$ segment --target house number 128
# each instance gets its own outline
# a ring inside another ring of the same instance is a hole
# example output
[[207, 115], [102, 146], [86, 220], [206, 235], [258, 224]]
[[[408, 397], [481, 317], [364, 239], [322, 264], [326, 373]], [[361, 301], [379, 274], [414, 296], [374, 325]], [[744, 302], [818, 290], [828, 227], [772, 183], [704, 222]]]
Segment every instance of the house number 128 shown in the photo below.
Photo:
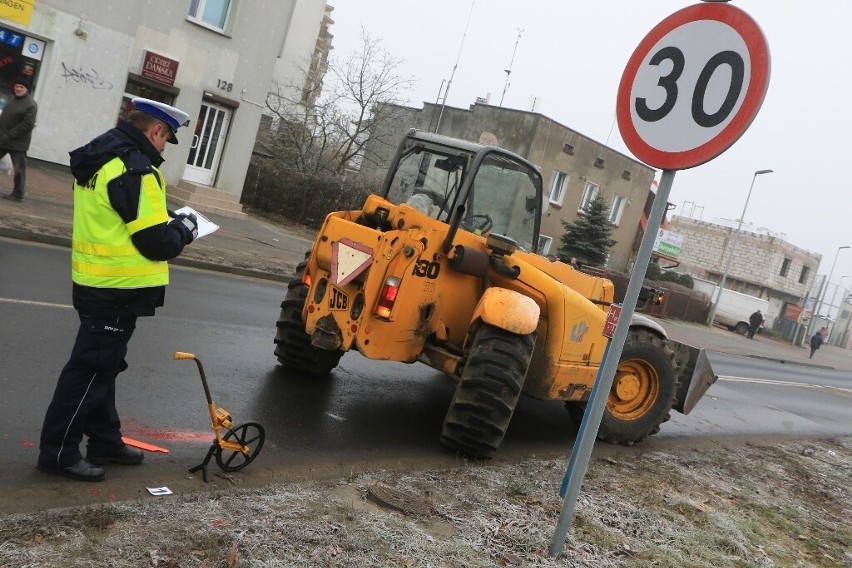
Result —
[[221, 79], [217, 80], [217, 86], [218, 88], [229, 92], [232, 91], [233, 86], [232, 82], [229, 82], [225, 80]]

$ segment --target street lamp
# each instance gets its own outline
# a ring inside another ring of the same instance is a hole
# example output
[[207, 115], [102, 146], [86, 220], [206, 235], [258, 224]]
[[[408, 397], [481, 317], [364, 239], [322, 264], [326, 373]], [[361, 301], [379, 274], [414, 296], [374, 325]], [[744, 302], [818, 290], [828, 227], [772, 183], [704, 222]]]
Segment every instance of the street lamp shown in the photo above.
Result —
[[848, 249], [852, 247], [848, 246], [840, 246], [837, 250], [831, 269], [828, 276], [824, 282], [822, 288], [819, 301], [811, 319], [811, 325], [807, 335], [810, 336], [813, 329], [813, 322], [815, 322], [816, 318], [820, 316], [820, 313], [828, 286], [832, 277], [840, 251], [844, 249]]
[[[723, 273], [719, 286], [719, 290], [711, 308], [708, 318], [707, 325], [712, 327], [713, 322], [721, 297], [726, 281], [730, 265], [733, 257], [737, 242], [732, 235], [731, 244], [731, 248]], [[757, 176], [774, 172], [770, 169], [762, 169], [754, 172], [745, 204], [737, 226], [737, 235], [739, 232], [743, 222], [754, 184]]]

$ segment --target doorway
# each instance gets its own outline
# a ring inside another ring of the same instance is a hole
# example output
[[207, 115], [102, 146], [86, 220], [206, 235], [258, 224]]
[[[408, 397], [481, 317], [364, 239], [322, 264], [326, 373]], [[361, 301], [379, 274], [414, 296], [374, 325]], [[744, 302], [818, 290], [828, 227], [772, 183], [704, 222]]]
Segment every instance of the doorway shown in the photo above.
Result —
[[202, 101], [199, 115], [191, 142], [191, 146], [183, 176], [188, 181], [202, 185], [211, 186], [214, 181], [220, 160], [225, 138], [227, 132], [232, 110], [208, 101]]

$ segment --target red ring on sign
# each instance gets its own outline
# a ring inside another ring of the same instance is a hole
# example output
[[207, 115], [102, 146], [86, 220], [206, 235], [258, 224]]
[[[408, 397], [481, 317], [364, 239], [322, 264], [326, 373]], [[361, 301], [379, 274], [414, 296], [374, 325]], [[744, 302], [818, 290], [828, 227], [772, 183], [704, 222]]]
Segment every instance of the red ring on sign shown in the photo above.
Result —
[[[638, 159], [653, 167], [670, 170], [691, 168], [711, 160], [733, 145], [751, 124], [762, 104], [768, 87], [770, 71], [770, 57], [767, 43], [757, 23], [746, 12], [727, 4], [706, 3], [688, 7], [676, 12], [655, 26], [637, 47], [628, 61], [619, 85], [616, 108], [617, 121], [625, 144]], [[749, 53], [751, 72], [748, 89], [743, 101], [730, 123], [711, 140], [693, 149], [677, 152], [669, 152], [656, 149], [645, 142], [634, 126], [631, 114], [631, 91], [640, 65], [652, 48], [663, 37], [680, 26], [699, 20], [713, 20], [729, 25], [743, 38]]]

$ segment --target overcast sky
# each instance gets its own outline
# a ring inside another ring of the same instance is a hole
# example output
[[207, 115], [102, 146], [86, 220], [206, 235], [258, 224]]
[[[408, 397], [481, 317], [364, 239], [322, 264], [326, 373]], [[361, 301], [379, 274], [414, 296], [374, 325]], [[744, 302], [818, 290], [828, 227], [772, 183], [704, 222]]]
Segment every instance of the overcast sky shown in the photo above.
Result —
[[[463, 108], [490, 93], [490, 104], [499, 105], [518, 36], [522, 30], [502, 106], [536, 111], [632, 157], [614, 123], [617, 88], [628, 59], [644, 36], [664, 18], [694, 2], [670, 0], [526, 0], [433, 0], [427, 3], [398, 0], [328, 0], [333, 6], [334, 56], [342, 57], [357, 48], [362, 26], [390, 52], [405, 61], [400, 71], [416, 79], [408, 100], [414, 107], [436, 100], [443, 80], [449, 79], [458, 60], [446, 103]], [[744, 219], [744, 226], [765, 227], [797, 246], [824, 255], [819, 273], [828, 274], [840, 246], [852, 245], [852, 78], [852, 33], [852, 1], [735, 0], [731, 3], [749, 14], [760, 25], [771, 52], [771, 77], [765, 101], [753, 124], [730, 149], [706, 164], [677, 172], [669, 199], [678, 214], [710, 221], [740, 218], [755, 170], [772, 169], [774, 173], [757, 177]], [[852, 287], [852, 251], [840, 250], [832, 281]]]

